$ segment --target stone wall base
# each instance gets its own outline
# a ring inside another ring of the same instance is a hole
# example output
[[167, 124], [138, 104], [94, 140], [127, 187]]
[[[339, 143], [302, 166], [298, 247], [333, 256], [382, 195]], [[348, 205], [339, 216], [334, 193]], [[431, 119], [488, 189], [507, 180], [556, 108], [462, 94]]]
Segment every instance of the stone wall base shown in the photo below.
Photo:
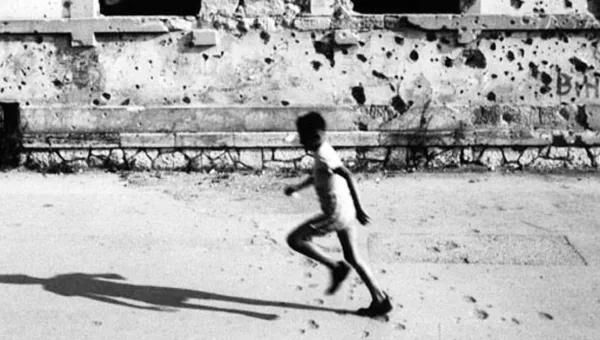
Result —
[[[303, 150], [296, 148], [213, 149], [116, 149], [58, 150], [26, 150], [20, 156], [20, 165], [28, 169], [46, 172], [76, 172], [92, 168], [114, 170], [148, 171], [152, 170], [205, 172], [218, 171], [270, 170], [274, 171], [307, 170], [312, 167], [312, 158], [306, 155]], [[337, 152], [348, 167], [355, 171], [399, 170], [406, 169], [450, 169], [476, 165], [491, 170], [502, 168], [517, 170], [535, 170], [539, 171], [572, 170], [588, 171], [600, 169], [600, 147], [569, 146], [519, 147], [470, 146], [468, 147], [377, 147], [337, 148]]]

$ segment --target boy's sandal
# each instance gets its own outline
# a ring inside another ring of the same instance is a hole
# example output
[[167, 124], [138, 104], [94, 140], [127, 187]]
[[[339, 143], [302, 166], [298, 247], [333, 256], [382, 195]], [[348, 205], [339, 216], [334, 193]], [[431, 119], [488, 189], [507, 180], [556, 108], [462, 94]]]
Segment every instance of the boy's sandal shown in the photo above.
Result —
[[384, 315], [388, 313], [393, 309], [389, 296], [384, 292], [385, 300], [379, 303], [373, 301], [368, 308], [362, 308], [357, 311], [357, 315], [362, 316], [375, 317]]

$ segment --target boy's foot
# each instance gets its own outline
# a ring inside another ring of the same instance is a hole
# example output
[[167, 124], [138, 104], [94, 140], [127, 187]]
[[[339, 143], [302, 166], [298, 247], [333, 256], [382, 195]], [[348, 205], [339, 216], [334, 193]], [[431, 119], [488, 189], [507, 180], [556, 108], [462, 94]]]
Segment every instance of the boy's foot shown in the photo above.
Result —
[[351, 269], [349, 265], [344, 262], [340, 261], [336, 267], [332, 271], [332, 281], [331, 286], [327, 289], [326, 294], [331, 295], [335, 294], [339, 288], [341, 284], [347, 277]]
[[375, 317], [384, 315], [388, 313], [393, 309], [389, 296], [384, 292], [385, 298], [383, 301], [378, 303], [373, 301], [368, 308], [362, 308], [357, 311], [357, 314], [361, 316]]

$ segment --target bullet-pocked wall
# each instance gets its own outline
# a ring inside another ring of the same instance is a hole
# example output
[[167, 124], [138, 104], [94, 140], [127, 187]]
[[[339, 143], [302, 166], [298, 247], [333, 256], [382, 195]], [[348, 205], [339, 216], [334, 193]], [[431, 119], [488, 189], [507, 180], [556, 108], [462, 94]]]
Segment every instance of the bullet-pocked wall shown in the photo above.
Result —
[[596, 168], [600, 163], [600, 94], [599, 6], [592, 0], [476, 0], [448, 1], [442, 6], [423, 0], [418, 5], [390, 5], [390, 1], [332, 0], [228, 0], [179, 0], [151, 8], [136, 0], [65, 1], [29, 0], [18, 5], [0, 4], [0, 61], [0, 102], [19, 103], [22, 142], [21, 164], [38, 169], [66, 169], [102, 166], [141, 169], [168, 169], [303, 168], [311, 165], [293, 138], [294, 118], [310, 110], [321, 110], [330, 124], [332, 141], [349, 164], [359, 168], [446, 167], [473, 164], [519, 168]]

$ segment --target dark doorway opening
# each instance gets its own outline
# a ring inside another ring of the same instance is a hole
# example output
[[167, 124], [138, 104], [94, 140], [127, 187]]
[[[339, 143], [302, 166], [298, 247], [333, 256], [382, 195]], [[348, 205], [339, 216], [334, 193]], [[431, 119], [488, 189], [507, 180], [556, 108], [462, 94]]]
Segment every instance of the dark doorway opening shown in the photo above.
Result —
[[20, 111], [18, 103], [5, 103], [0, 103], [0, 168], [14, 167], [18, 166], [21, 147], [22, 135], [20, 127]]
[[435, 0], [420, 0], [416, 1], [396, 0], [353, 0], [354, 8], [355, 12], [366, 14], [457, 14], [461, 13], [460, 6], [460, 0], [447, 0], [443, 1]]
[[158, 1], [136, 0], [100, 0], [100, 13], [107, 16], [195, 16], [199, 14], [201, 6], [201, 0], [180, 0]]

